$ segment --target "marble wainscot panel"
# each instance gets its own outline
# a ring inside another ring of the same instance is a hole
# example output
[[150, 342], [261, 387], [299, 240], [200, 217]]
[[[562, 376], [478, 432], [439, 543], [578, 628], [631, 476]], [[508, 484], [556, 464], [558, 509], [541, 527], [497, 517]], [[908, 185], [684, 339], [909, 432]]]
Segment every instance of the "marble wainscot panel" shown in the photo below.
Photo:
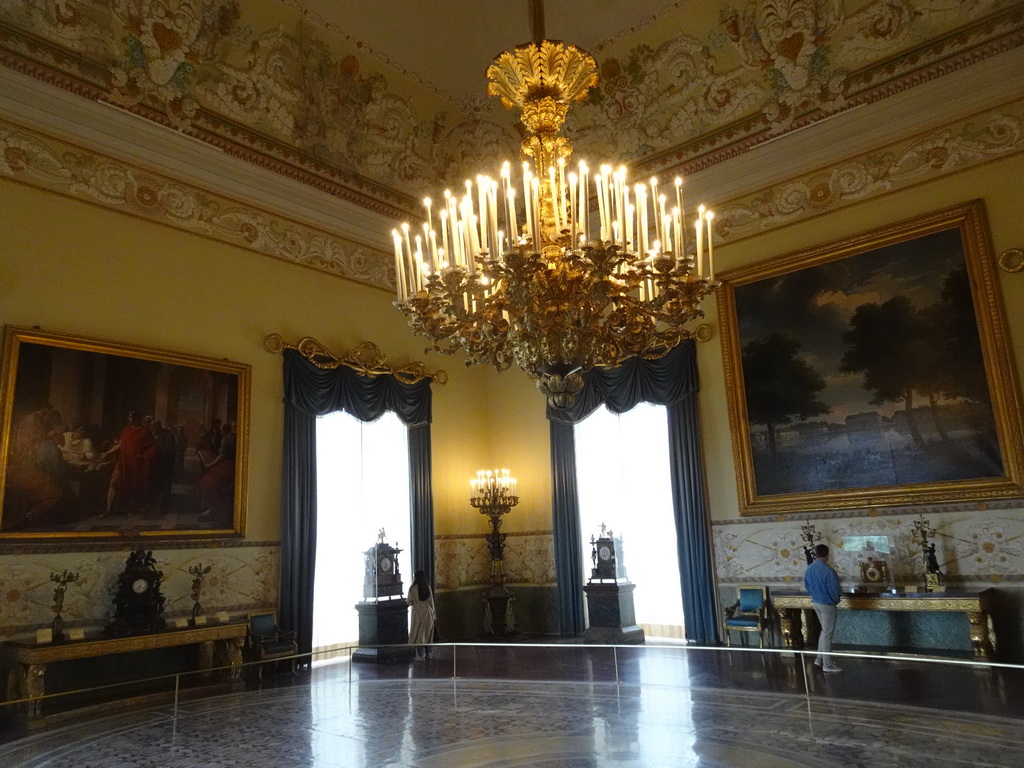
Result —
[[[0, 636], [6, 639], [30, 633], [51, 623], [54, 587], [49, 575], [67, 570], [79, 574], [79, 579], [67, 587], [62, 615], [68, 628], [95, 628], [104, 626], [111, 621], [117, 576], [123, 571], [129, 549], [105, 551], [0, 555]], [[279, 586], [279, 547], [275, 545], [166, 549], [150, 544], [159, 569], [163, 572], [162, 593], [166, 597], [165, 617], [190, 616], [193, 603], [191, 595], [193, 575], [189, 573], [189, 566], [212, 566], [204, 578], [200, 600], [205, 616], [224, 611], [234, 616], [276, 605]]]
[[[725, 520], [712, 523], [715, 561], [722, 605], [734, 602], [736, 584], [763, 584], [780, 589], [801, 589], [806, 565], [800, 526], [810, 522], [833, 552], [832, 562], [845, 589], [853, 587], [860, 581], [858, 553], [843, 550], [844, 536], [887, 535], [893, 546], [887, 561], [897, 590], [911, 589], [922, 582], [923, 561], [920, 541], [916, 538], [914, 523], [922, 514], [935, 531], [936, 557], [948, 587], [976, 590], [992, 588], [996, 596], [994, 616], [1000, 660], [1024, 660], [1024, 505], [1018, 500], [997, 503], [949, 505], [864, 511], [859, 515], [846, 512], [805, 514]], [[969, 651], [966, 633], [965, 617], [924, 613], [911, 619], [860, 610], [837, 628], [837, 643], [877, 645], [869, 640], [899, 634], [909, 645]], [[891, 629], [899, 622], [907, 625]]]
[[[484, 534], [461, 535], [442, 536], [435, 538], [436, 570], [436, 586], [439, 592], [473, 586], [490, 585], [490, 557]], [[507, 584], [553, 585], [556, 581], [554, 564], [553, 541], [551, 532], [508, 533], [504, 554], [504, 569]]]
[[[483, 624], [483, 593], [490, 584], [490, 558], [484, 534], [440, 536], [435, 540], [438, 623], [443, 641], [453, 641], [480, 636]], [[533, 634], [556, 634], [558, 630], [554, 587], [555, 583], [553, 541], [551, 531], [508, 533], [504, 554], [505, 584], [515, 596], [507, 620], [510, 625], [521, 631]]]

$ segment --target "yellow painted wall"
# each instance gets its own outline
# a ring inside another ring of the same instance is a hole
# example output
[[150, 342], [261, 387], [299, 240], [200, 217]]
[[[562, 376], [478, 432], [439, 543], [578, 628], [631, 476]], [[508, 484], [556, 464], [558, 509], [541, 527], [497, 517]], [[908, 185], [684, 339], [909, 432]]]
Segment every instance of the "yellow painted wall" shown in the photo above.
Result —
[[[506, 532], [551, 530], [549, 448], [543, 398], [520, 370], [466, 369], [462, 358], [423, 354], [425, 342], [412, 335], [389, 294], [180, 231], [5, 180], [0, 185], [0, 322], [234, 360], [252, 365], [248, 540], [277, 541], [279, 532], [282, 396], [280, 359], [262, 348], [264, 335], [275, 331], [291, 341], [310, 334], [338, 352], [364, 339], [375, 341], [396, 364], [425, 359], [430, 368], [444, 367], [451, 379], [447, 386], [435, 386], [433, 442], [436, 533], [483, 535], [486, 522], [468, 506], [468, 480], [480, 467], [509, 466], [520, 480], [521, 505], [503, 523]], [[975, 198], [985, 199], [996, 252], [1024, 243], [1024, 224], [1019, 215], [1018, 179], [1024, 176], [1024, 157], [1017, 156], [716, 249], [717, 263], [722, 270], [850, 235]], [[698, 348], [702, 390], [699, 398], [712, 518], [719, 521], [738, 517], [738, 504], [723, 378], [720, 339], [719, 334]], [[1024, 360], [1024, 275], [999, 274], [1017, 362]], [[717, 326], [717, 308], [710, 304], [707, 317]]]
[[0, 180], [0, 322], [242, 362], [252, 365], [252, 387], [247, 540], [278, 541], [283, 406], [281, 360], [263, 348], [263, 337], [275, 331], [291, 342], [310, 334], [338, 353], [365, 339], [377, 343], [395, 365], [424, 359], [430, 369], [445, 368], [451, 377], [448, 385], [434, 387], [433, 468], [438, 533], [464, 518], [470, 472], [502, 459], [487, 455], [485, 398], [481, 396], [494, 372], [466, 368], [461, 359], [423, 354], [426, 342], [413, 336], [387, 293], [201, 237], [11, 182]]

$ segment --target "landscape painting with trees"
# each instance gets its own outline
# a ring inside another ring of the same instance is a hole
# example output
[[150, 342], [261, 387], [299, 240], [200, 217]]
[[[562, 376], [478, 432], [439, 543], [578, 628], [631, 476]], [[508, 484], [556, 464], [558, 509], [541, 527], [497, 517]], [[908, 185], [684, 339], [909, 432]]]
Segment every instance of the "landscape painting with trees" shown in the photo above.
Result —
[[1020, 484], [1017, 382], [1007, 350], [995, 346], [1004, 320], [999, 295], [975, 296], [979, 286], [995, 285], [979, 203], [894, 227], [724, 275], [723, 316], [732, 327], [725, 344], [731, 415], [739, 428], [734, 431], [746, 511], [776, 511], [957, 497], [968, 489], [988, 495], [1007, 495]]

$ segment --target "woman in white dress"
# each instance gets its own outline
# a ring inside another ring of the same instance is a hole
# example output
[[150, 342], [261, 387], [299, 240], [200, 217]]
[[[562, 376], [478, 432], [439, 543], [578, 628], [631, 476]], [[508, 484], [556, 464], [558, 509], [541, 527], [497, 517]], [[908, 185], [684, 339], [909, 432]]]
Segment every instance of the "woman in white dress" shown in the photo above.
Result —
[[409, 643], [416, 647], [417, 658], [425, 656], [428, 661], [431, 657], [431, 650], [429, 645], [433, 640], [435, 621], [436, 616], [433, 595], [424, 570], [417, 570], [408, 593], [408, 602], [412, 609], [411, 614], [411, 625], [409, 633]]

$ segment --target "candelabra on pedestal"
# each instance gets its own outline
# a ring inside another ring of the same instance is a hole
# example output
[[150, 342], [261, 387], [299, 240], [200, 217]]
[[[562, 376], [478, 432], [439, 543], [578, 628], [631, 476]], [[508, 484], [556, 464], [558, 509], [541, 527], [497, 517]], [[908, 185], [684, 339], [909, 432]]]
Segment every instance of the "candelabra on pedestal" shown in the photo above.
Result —
[[484, 594], [485, 611], [484, 628], [486, 635], [503, 636], [514, 630], [513, 623], [508, 617], [510, 604], [515, 600], [504, 584], [505, 577], [503, 563], [506, 534], [500, 532], [502, 516], [510, 512], [519, 502], [516, 479], [511, 477], [508, 469], [478, 471], [476, 479], [471, 480], [471, 505], [489, 518], [491, 532], [486, 536], [491, 560], [491, 585]]
[[65, 624], [62, 615], [64, 600], [68, 584], [77, 581], [80, 573], [74, 573], [64, 570], [62, 574], [51, 573], [50, 579], [58, 585], [54, 591], [54, 603], [51, 609], [55, 615], [52, 624], [52, 642], [58, 642], [64, 639], [64, 628]]
[[816, 531], [815, 526], [809, 521], [800, 527], [802, 531], [801, 536], [805, 543], [804, 548], [805, 558], [808, 566], [814, 561], [815, 557], [814, 553], [815, 543], [821, 539], [822, 534]]
[[201, 563], [196, 566], [189, 566], [189, 573], [194, 576], [191, 595], [194, 602], [190, 624], [195, 627], [198, 618], [202, 612], [202, 608], [200, 601], [202, 586], [205, 575], [212, 570], [212, 565], [203, 566]]
[[912, 525], [922, 544], [922, 556], [924, 568], [925, 590], [931, 592], [942, 592], [946, 589], [943, 584], [943, 575], [940, 569], [935, 552], [936, 548], [935, 543], [929, 543], [929, 537], [935, 538], [936, 532], [922, 514]]

